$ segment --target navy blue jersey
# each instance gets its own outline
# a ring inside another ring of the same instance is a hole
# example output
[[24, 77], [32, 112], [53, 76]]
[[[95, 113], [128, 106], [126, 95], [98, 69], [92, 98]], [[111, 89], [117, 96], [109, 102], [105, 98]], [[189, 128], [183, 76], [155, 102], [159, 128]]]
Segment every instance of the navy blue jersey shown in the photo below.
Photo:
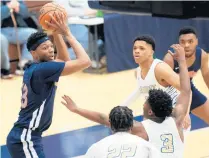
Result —
[[[189, 67], [188, 68], [189, 75], [191, 79], [194, 77], [197, 72], [201, 67], [201, 63], [202, 49], [200, 47], [196, 47], [196, 53], [195, 51], [196, 58], [193, 64]], [[174, 66], [173, 70], [177, 73], [179, 73], [179, 66], [177, 61], [175, 59], [174, 61]], [[169, 51], [170, 49], [173, 53], [174, 51], [174, 49], [173, 48], [169, 48]]]
[[64, 62], [43, 62], [41, 63], [34, 63], [29, 66], [25, 71], [23, 78], [22, 92], [21, 107], [21, 111], [20, 111], [18, 120], [15, 124], [14, 126], [17, 127], [29, 129], [34, 130], [32, 131], [42, 132], [49, 128], [50, 124], [51, 124], [52, 120], [54, 101], [56, 89], [56, 84], [58, 81], [65, 64]]

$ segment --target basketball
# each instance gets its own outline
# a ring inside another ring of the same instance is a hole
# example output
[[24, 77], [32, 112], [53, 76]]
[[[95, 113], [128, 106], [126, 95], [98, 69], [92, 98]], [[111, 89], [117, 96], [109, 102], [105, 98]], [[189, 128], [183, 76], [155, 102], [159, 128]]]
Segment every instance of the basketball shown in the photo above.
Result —
[[53, 27], [52, 29], [45, 21], [48, 21], [49, 23], [53, 23], [52, 18], [51, 19], [50, 14], [56, 19], [55, 13], [57, 12], [58, 13], [62, 13], [64, 14], [64, 18], [67, 18], [67, 13], [65, 9], [59, 5], [55, 3], [48, 3], [46, 4], [40, 9], [39, 22], [42, 27], [43, 30], [49, 31], [53, 31]]

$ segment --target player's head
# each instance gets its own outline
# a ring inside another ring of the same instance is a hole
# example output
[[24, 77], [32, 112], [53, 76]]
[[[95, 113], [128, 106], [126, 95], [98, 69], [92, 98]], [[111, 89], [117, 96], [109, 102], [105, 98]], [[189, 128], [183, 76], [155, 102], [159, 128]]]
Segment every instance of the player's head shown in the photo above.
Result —
[[134, 59], [137, 64], [140, 64], [147, 61], [147, 59], [152, 58], [153, 58], [153, 54], [155, 50], [155, 43], [154, 39], [151, 36], [145, 35], [141, 36], [140, 36], [135, 39], [133, 45], [133, 53]]
[[46, 34], [42, 32], [38, 32], [31, 34], [29, 38], [28, 39], [27, 44], [27, 48], [31, 53], [34, 59], [34, 60], [42, 62], [47, 61], [54, 60], [54, 47], [52, 43]]
[[133, 115], [132, 110], [127, 107], [123, 106], [116, 106], [118, 107], [114, 107], [111, 111], [109, 115], [109, 119], [112, 131], [115, 133], [116, 132], [127, 132], [131, 130], [133, 126]]
[[197, 44], [198, 46], [198, 41], [197, 34], [195, 28], [191, 27], [186, 27], [182, 28], [179, 32], [179, 44], [183, 47], [184, 47], [186, 57], [188, 58], [192, 56], [195, 52]]
[[149, 119], [150, 118], [162, 118], [163, 121], [166, 117], [167, 117], [171, 115], [173, 109], [172, 104], [172, 100], [169, 94], [164, 91], [160, 89], [153, 89], [149, 90], [149, 95], [145, 103], [143, 108], [144, 116], [144, 117]]

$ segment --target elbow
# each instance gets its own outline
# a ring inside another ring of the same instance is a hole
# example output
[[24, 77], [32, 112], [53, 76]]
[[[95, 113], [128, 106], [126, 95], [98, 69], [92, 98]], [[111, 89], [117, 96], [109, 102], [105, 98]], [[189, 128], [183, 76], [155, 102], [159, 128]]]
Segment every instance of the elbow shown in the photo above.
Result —
[[91, 60], [90, 59], [89, 57], [85, 62], [87, 68], [91, 66], [92, 64]]
[[92, 64], [90, 59], [89, 58], [82, 61], [82, 63], [83, 67], [86, 68], [90, 67], [91, 65]]

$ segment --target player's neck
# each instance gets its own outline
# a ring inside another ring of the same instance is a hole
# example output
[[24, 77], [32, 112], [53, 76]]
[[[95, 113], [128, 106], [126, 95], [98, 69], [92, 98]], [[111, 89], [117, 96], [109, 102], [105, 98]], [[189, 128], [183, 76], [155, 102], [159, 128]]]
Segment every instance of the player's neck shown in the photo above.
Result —
[[153, 117], [152, 118], [148, 118], [151, 120], [157, 123], [162, 123], [165, 119], [166, 118]]
[[196, 57], [195, 52], [193, 55], [187, 58], [186, 59], [187, 65], [189, 65], [194, 62], [194, 61]]
[[139, 65], [141, 69], [142, 72], [148, 72], [154, 60], [155, 59], [151, 58], [147, 60]]

